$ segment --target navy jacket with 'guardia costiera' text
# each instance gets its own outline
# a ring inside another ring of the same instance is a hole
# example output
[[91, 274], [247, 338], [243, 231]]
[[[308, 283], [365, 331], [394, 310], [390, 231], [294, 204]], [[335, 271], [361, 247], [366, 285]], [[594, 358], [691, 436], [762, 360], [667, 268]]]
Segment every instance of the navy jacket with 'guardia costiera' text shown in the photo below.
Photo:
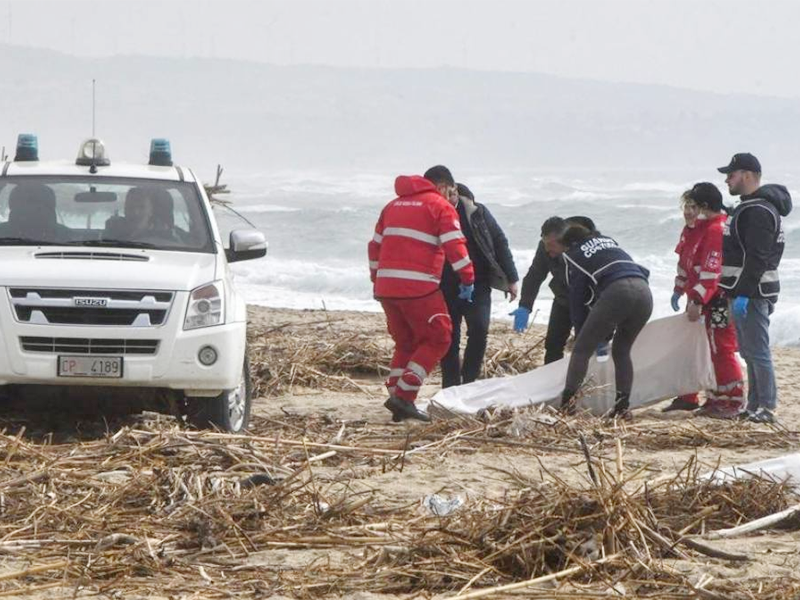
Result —
[[567, 278], [569, 287], [570, 312], [576, 332], [580, 330], [588, 314], [590, 306], [595, 303], [604, 290], [611, 282], [628, 277], [649, 278], [649, 271], [636, 263], [612, 238], [598, 234], [573, 245], [563, 254], [568, 266]]

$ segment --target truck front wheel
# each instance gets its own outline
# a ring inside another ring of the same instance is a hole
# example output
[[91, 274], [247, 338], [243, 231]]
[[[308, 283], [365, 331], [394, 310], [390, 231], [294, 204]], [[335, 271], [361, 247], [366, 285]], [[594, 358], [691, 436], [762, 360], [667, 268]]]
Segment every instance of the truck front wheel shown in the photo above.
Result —
[[253, 390], [248, 357], [245, 354], [242, 376], [236, 388], [224, 392], [218, 396], [207, 398], [200, 397], [186, 398], [186, 416], [188, 422], [198, 428], [218, 428], [223, 431], [231, 433], [239, 433], [248, 426], [251, 408]]

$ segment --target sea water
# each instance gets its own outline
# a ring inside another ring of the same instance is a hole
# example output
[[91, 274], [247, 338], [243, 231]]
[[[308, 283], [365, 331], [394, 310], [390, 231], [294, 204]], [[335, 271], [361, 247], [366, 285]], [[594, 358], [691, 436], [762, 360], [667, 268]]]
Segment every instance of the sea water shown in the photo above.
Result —
[[[275, 307], [380, 311], [380, 305], [372, 298], [366, 250], [381, 208], [394, 197], [394, 172], [300, 170], [261, 173], [235, 172], [229, 178], [231, 207], [265, 233], [270, 244], [267, 258], [233, 265], [237, 280], [249, 303]], [[599, 230], [617, 240], [638, 262], [650, 270], [656, 317], [672, 314], [669, 303], [676, 269], [675, 247], [683, 224], [679, 195], [697, 181], [708, 180], [718, 185], [728, 205], [737, 200], [728, 195], [722, 176], [712, 168], [707, 171], [673, 171], [513, 170], [465, 170], [456, 174], [491, 211], [507, 235], [521, 279], [527, 273], [538, 242], [542, 221], [551, 216], [587, 215], [594, 220]], [[787, 247], [780, 268], [782, 292], [772, 319], [772, 341], [779, 345], [800, 345], [800, 208], [784, 220]], [[779, 172], [764, 182], [786, 184], [796, 201], [800, 201], [800, 172]], [[545, 282], [534, 306], [534, 322], [547, 323], [552, 295]], [[510, 304], [499, 291], [493, 294], [493, 318], [507, 320], [516, 303]], [[240, 222], [240, 218], [223, 209], [216, 212], [224, 235]]]

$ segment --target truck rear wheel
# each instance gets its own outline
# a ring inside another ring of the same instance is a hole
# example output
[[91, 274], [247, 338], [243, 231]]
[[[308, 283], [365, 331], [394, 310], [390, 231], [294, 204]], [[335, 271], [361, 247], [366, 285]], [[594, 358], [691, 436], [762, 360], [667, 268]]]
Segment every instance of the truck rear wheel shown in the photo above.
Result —
[[228, 433], [238, 433], [248, 427], [252, 401], [252, 383], [248, 356], [245, 356], [241, 378], [236, 388], [226, 391], [215, 397], [206, 398], [202, 397], [186, 398], [186, 415], [188, 422], [198, 428], [217, 428]]

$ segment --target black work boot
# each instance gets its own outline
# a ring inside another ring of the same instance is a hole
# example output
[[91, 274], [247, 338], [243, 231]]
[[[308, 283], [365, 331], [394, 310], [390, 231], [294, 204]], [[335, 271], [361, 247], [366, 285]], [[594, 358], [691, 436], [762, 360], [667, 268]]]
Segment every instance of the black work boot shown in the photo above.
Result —
[[419, 411], [413, 403], [405, 401], [395, 396], [390, 396], [383, 405], [392, 412], [392, 419], [395, 423], [407, 419], [414, 419], [425, 422], [430, 422], [431, 420], [427, 414]]
[[399, 422], [403, 420], [397, 413], [393, 407], [393, 403], [391, 402], [394, 396], [390, 396], [384, 403], [384, 407], [388, 409], [392, 414], [392, 422]]
[[682, 397], [677, 397], [672, 400], [671, 404], [661, 410], [665, 413], [673, 411], [693, 411], [698, 410], [699, 406], [696, 402], [692, 402], [687, 400]]
[[611, 418], [621, 418], [625, 420], [629, 420], [633, 417], [630, 412], [629, 399], [630, 395], [618, 391], [616, 394], [615, 405], [609, 416]]

